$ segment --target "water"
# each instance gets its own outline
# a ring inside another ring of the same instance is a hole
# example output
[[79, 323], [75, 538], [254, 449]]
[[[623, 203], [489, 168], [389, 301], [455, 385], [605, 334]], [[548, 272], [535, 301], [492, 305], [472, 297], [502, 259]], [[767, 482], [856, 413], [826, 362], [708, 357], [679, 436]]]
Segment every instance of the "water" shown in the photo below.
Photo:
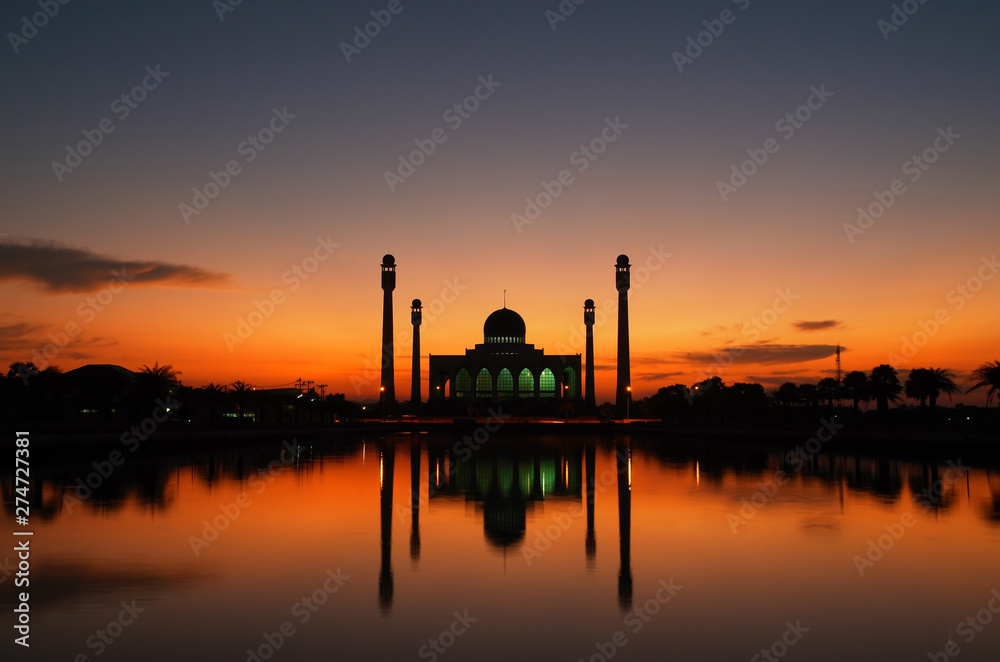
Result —
[[[71, 486], [94, 470], [92, 459], [50, 453], [35, 461], [31, 584], [32, 658], [48, 660], [501, 660], [750, 660], [761, 654], [793, 660], [943, 660], [946, 644], [964, 660], [996, 660], [1000, 648], [1000, 530], [1000, 475], [988, 469], [825, 454], [785, 463], [784, 450], [719, 444], [670, 444], [641, 437], [512, 435], [501, 432], [488, 437], [474, 454], [458, 435], [404, 434], [386, 438], [269, 443], [172, 457], [130, 456], [84, 501]], [[15, 597], [5, 576], [1, 598], [9, 624]], [[14, 531], [12, 503], [6, 503], [3, 526]]]

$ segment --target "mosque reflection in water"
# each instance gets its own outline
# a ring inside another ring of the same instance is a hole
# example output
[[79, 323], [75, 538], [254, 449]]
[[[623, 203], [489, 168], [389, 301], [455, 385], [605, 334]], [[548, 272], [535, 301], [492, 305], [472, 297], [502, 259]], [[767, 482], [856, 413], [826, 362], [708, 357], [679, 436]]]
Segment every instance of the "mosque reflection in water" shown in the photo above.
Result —
[[[524, 543], [528, 510], [547, 498], [566, 497], [580, 499], [586, 489], [586, 523], [585, 553], [591, 569], [596, 555], [596, 538], [594, 524], [595, 495], [598, 489], [595, 475], [596, 439], [569, 447], [551, 448], [536, 446], [509, 449], [483, 448], [474, 453], [464, 450], [462, 439], [449, 446], [428, 443], [426, 477], [429, 500], [462, 497], [475, 504], [482, 517], [485, 539], [495, 548], [505, 553], [510, 548]], [[631, 606], [633, 586], [630, 555], [631, 521], [631, 441], [626, 437], [615, 443], [615, 473], [605, 472], [604, 482], [615, 482], [618, 496], [619, 549], [618, 600], [624, 610]], [[394, 483], [396, 440], [383, 438], [379, 443], [381, 538], [381, 561], [378, 590], [380, 607], [384, 614], [391, 611], [394, 587], [391, 555], [394, 512]], [[410, 558], [417, 561], [420, 556], [420, 489], [411, 489], [410, 508]], [[421, 440], [415, 435], [410, 442], [410, 486], [421, 486]]]

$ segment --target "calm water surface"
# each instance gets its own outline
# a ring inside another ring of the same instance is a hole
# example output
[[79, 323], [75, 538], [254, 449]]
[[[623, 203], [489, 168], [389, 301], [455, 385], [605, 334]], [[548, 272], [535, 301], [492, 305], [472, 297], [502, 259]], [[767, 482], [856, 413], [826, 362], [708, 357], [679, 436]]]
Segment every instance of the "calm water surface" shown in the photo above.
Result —
[[[507, 660], [754, 660], [925, 660], [949, 646], [963, 660], [996, 660], [1000, 654], [1000, 475], [985, 468], [966, 469], [849, 455], [822, 455], [788, 461], [786, 451], [713, 444], [668, 446], [642, 437], [517, 436], [500, 432], [473, 453], [458, 436], [418, 434], [344, 441], [314, 440], [193, 454], [181, 459], [129, 457], [83, 501], [70, 486], [94, 470], [87, 459], [48, 457], [32, 466], [38, 503], [33, 507], [32, 658], [48, 660]], [[10, 623], [11, 577], [4, 577], [2, 601]], [[13, 508], [6, 502], [3, 526], [13, 531]]]

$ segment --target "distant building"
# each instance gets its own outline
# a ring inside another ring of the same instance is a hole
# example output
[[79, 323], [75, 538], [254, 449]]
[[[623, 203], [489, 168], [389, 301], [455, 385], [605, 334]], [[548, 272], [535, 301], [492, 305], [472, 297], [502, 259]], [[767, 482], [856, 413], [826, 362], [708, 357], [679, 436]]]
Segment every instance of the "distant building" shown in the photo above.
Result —
[[477, 401], [525, 399], [540, 401], [567, 399], [581, 399], [581, 355], [546, 355], [543, 350], [525, 342], [526, 328], [524, 320], [517, 312], [505, 307], [490, 314], [484, 324], [484, 342], [466, 350], [464, 355], [429, 355], [430, 400], [468, 400]]

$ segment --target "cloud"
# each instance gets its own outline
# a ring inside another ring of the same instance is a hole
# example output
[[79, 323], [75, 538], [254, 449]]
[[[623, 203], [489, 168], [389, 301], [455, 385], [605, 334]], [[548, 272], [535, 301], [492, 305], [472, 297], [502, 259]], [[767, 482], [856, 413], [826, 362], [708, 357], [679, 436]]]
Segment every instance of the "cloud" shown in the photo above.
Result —
[[744, 364], [773, 364], [806, 362], [829, 357], [835, 354], [836, 349], [835, 345], [785, 345], [757, 344], [752, 346], [720, 348], [712, 352], [684, 352], [675, 354], [678, 359], [705, 364], [717, 362], [717, 357], [731, 357], [734, 361]]
[[49, 294], [96, 292], [107, 286], [117, 274], [122, 274], [123, 281], [133, 285], [185, 288], [216, 288], [229, 286], [230, 274], [211, 271], [198, 267], [155, 261], [121, 260], [96, 254], [88, 250], [68, 247], [49, 242], [31, 242], [27, 243], [0, 243], [0, 281], [19, 281], [33, 283]]
[[842, 326], [842, 322], [837, 320], [809, 321], [798, 320], [793, 323], [793, 325], [796, 329], [807, 332], [823, 330], [835, 328]]

